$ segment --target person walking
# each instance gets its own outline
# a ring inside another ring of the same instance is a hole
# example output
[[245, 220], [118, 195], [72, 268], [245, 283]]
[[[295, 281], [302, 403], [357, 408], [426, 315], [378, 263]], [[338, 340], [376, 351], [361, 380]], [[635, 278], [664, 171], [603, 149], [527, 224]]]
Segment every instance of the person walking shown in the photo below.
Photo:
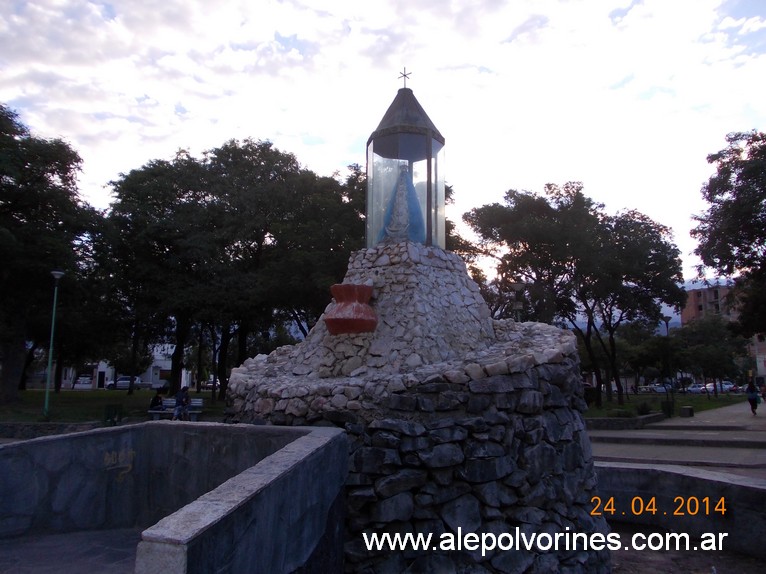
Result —
[[746, 388], [746, 393], [748, 401], [750, 405], [751, 411], [754, 416], [757, 414], [757, 406], [760, 401], [760, 397], [754, 383], [751, 380]]

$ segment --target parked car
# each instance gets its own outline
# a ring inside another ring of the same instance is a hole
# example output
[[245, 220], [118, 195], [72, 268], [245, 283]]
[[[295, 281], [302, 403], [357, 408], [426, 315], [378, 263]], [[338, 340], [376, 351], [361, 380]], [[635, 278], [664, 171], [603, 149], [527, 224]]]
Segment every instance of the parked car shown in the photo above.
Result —
[[92, 377], [89, 375], [80, 375], [75, 380], [72, 385], [73, 389], [78, 387], [81, 388], [92, 388]]
[[[110, 390], [128, 390], [129, 388], [131, 376], [122, 376], [113, 381], [107, 383], [106, 388]], [[132, 387], [136, 390], [142, 388], [142, 382], [140, 377], [134, 377], [133, 381], [134, 387]]]
[[686, 387], [686, 391], [687, 393], [696, 394], [700, 394], [705, 393], [705, 386], [700, 383], [693, 383]]
[[668, 383], [657, 383], [651, 386], [653, 392], [658, 393], [664, 393], [673, 391], [672, 385]]
[[708, 393], [713, 393], [717, 390], [719, 392], [727, 393], [732, 392], [735, 387], [734, 383], [727, 381], [723, 381], [720, 383], [707, 383], [705, 386]]

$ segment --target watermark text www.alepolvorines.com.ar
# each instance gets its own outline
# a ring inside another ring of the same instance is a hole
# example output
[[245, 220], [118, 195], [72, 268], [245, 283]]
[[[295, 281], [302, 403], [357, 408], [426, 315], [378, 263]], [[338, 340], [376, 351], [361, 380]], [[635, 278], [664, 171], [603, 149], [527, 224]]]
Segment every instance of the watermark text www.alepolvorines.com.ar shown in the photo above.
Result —
[[718, 551], [723, 550], [724, 540], [729, 533], [702, 533], [698, 538], [694, 538], [687, 533], [669, 532], [636, 533], [631, 536], [629, 541], [623, 541], [620, 533], [581, 533], [572, 531], [567, 527], [564, 532], [550, 533], [528, 533], [516, 526], [515, 530], [499, 534], [489, 532], [479, 533], [463, 533], [460, 527], [457, 533], [443, 533], [437, 537], [432, 533], [363, 533], [364, 544], [369, 551], [392, 551], [415, 550], [448, 551], [481, 551], [482, 556], [486, 556], [486, 552], [520, 550], [547, 552], [563, 550], [635, 550], [642, 551], [677, 550]]

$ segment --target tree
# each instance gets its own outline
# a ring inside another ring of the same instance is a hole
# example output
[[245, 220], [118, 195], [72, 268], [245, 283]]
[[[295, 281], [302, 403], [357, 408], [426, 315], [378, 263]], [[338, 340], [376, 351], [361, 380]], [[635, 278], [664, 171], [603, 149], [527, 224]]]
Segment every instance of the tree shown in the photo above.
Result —
[[63, 270], [66, 274], [61, 282], [60, 302], [65, 306], [72, 279], [89, 255], [87, 236], [94, 226], [96, 212], [79, 199], [76, 178], [81, 162], [80, 155], [61, 139], [44, 139], [33, 136], [19, 120], [17, 114], [0, 104], [0, 262], [0, 362], [2, 369], [0, 391], [0, 401], [15, 401], [25, 362], [28, 340], [34, 345], [47, 347], [53, 289], [52, 270]]
[[[622, 403], [623, 390], [619, 376], [619, 365], [615, 335], [620, 326], [625, 323], [640, 320], [658, 325], [662, 317], [661, 302], [680, 310], [687, 296], [681, 284], [683, 279], [679, 250], [672, 242], [669, 229], [634, 210], [616, 215], [605, 217], [599, 229], [601, 235], [600, 250], [587, 252], [586, 274], [580, 275], [576, 295], [580, 307], [594, 324], [598, 323], [599, 327], [595, 332], [596, 339], [607, 355], [611, 373], [617, 387], [618, 403]], [[573, 318], [569, 317], [570, 322], [575, 325]]]
[[[307, 332], [330, 300], [329, 286], [343, 278], [350, 252], [363, 245], [363, 222], [357, 190], [361, 177], [359, 169], [353, 170], [345, 184], [333, 178], [323, 178], [301, 168], [294, 156], [276, 149], [270, 142], [232, 139], [218, 148], [208, 150], [200, 161], [180, 151], [173, 161], [154, 160], [112, 182], [116, 199], [109, 217], [111, 241], [107, 241], [102, 261], [123, 309], [125, 332], [132, 340], [132, 355], [138, 360], [144, 347], [164, 335], [175, 345], [170, 383], [174, 390], [179, 384], [187, 348], [194, 334], [199, 351], [208, 344], [212, 356], [210, 363], [220, 384], [219, 397], [226, 392], [231, 342], [237, 337], [239, 362], [246, 360], [252, 333], [268, 334], [277, 330], [278, 323], [290, 320]], [[204, 361], [198, 356], [195, 360], [201, 374]]]
[[273, 240], [262, 276], [271, 306], [290, 318], [305, 338], [330, 301], [330, 286], [341, 281], [346, 272], [350, 253], [364, 247], [364, 221], [361, 214], [348, 200], [349, 190], [333, 178], [318, 177], [311, 172], [304, 171], [294, 180], [294, 188], [284, 213], [273, 225]]
[[[615, 334], [622, 323], [639, 320], [659, 321], [662, 302], [680, 308], [684, 300], [679, 252], [671, 240], [669, 230], [636, 211], [631, 211], [611, 216], [603, 213], [603, 206], [584, 196], [581, 183], [569, 182], [562, 187], [547, 184], [544, 196], [511, 190], [506, 195], [506, 206], [496, 204], [475, 209], [463, 218], [481, 236], [482, 246], [497, 254], [499, 278], [520, 278], [525, 280], [534, 318], [546, 322], [562, 321], [578, 333], [588, 354], [600, 388], [602, 369], [606, 370], [617, 385], [619, 403], [623, 400]], [[606, 395], [611, 398], [611, 384]]]
[[740, 314], [740, 323], [747, 334], [766, 333], [766, 299], [762, 298], [766, 285], [766, 133], [755, 131], [729, 134], [726, 138], [729, 147], [708, 156], [708, 162], [715, 165], [716, 172], [701, 189], [702, 196], [711, 205], [704, 213], [694, 217], [698, 224], [691, 232], [700, 242], [695, 252], [703, 263], [699, 269], [700, 276], [704, 276], [705, 268], [710, 268], [725, 276], [738, 275], [733, 295], [748, 312]]
[[737, 334], [733, 324], [724, 320], [718, 315], [709, 315], [690, 322], [677, 331], [678, 337], [682, 343], [684, 361], [689, 370], [700, 373], [703, 378], [721, 379], [725, 377], [737, 377], [741, 371], [737, 361], [747, 355], [747, 340], [741, 336]]
[[[475, 209], [464, 215], [464, 221], [480, 236], [480, 249], [498, 259], [497, 276], [491, 286], [494, 293], [489, 301], [498, 301], [507, 314], [513, 307], [509, 304], [516, 296], [510, 292], [514, 282], [524, 282], [529, 305], [529, 318], [548, 323], [558, 320], [573, 323], [578, 337], [587, 351], [589, 362], [596, 376], [598, 389], [602, 387], [601, 358], [594, 345], [593, 335], [596, 330], [594, 311], [585, 318], [580, 314], [575, 296], [577, 284], [586, 283], [588, 253], [596, 250], [601, 237], [597, 230], [600, 223], [599, 212], [602, 207], [583, 195], [580, 183], [569, 182], [563, 188], [550, 184], [546, 186], [544, 196], [510, 189], [505, 196], [505, 205], [493, 204]], [[584, 262], [578, 269], [578, 261]], [[596, 398], [600, 403], [600, 392]]]
[[183, 349], [191, 329], [192, 317], [199, 302], [199, 277], [205, 273], [209, 231], [200, 202], [203, 184], [198, 164], [185, 153], [179, 153], [173, 162], [156, 160], [128, 173], [111, 183], [115, 196], [108, 218], [110, 237], [104, 244], [106, 251], [102, 254], [101, 263], [113, 289], [115, 303], [119, 303], [124, 312], [121, 325], [130, 348], [129, 374], [134, 377], [141, 372], [140, 358], [170, 330], [177, 350], [172, 356], [171, 385], [178, 388], [182, 366]]
[[624, 323], [618, 328], [616, 333], [617, 353], [625, 369], [633, 373], [636, 386], [648, 369], [658, 364], [658, 358], [654, 351], [654, 339], [658, 338], [656, 324], [646, 320], [638, 320]]
[[237, 362], [241, 364], [249, 355], [248, 343], [253, 342], [253, 332], [262, 341], [279, 331], [280, 323], [290, 321], [305, 334], [315, 322], [330, 300], [329, 286], [342, 280], [351, 251], [362, 247], [364, 238], [364, 176], [359, 166], [349, 166], [350, 172], [345, 181], [320, 177], [308, 170], [302, 169], [293, 155], [276, 149], [271, 142], [247, 140], [240, 142], [234, 140], [207, 152], [203, 161], [218, 217], [220, 256], [216, 269], [218, 291], [237, 293], [236, 297], [216, 298], [216, 308], [209, 320], [221, 326], [218, 371], [222, 394], [226, 388], [229, 339], [237, 335]]
[[464, 220], [479, 236], [481, 250], [497, 258], [498, 285], [510, 286], [513, 281], [526, 282], [534, 320], [553, 324], [559, 311], [571, 306], [573, 266], [576, 256], [575, 250], [595, 236], [592, 231], [598, 223], [596, 211], [599, 207], [581, 193], [582, 185], [568, 182], [562, 190], [553, 185], [546, 186], [544, 196], [513, 190], [508, 191], [505, 196], [506, 205], [493, 204], [477, 208], [464, 215]]
[[[215, 281], [215, 304], [209, 307], [204, 319], [218, 325], [235, 324], [239, 362], [249, 357], [247, 345], [251, 332], [269, 331], [273, 322], [273, 311], [266, 302], [264, 267], [265, 259], [273, 244], [273, 227], [285, 212], [283, 205], [292, 194], [291, 182], [300, 172], [300, 165], [292, 154], [280, 151], [270, 142], [247, 139], [241, 142], [232, 139], [219, 147], [205, 152], [202, 163], [209, 179], [209, 189], [216, 218], [218, 257], [213, 266]], [[226, 333], [221, 330], [221, 341], [225, 347], [232, 332], [227, 326]], [[237, 293], [236, 297], [221, 298], [219, 293]], [[225, 392], [225, 379], [220, 392]]]

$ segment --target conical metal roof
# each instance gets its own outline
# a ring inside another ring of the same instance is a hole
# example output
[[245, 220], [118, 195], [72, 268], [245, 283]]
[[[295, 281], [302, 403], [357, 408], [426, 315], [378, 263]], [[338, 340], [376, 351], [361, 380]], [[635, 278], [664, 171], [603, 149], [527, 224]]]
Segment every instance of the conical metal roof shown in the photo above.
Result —
[[429, 135], [440, 143], [444, 145], [444, 138], [430, 119], [423, 108], [415, 97], [411, 89], [407, 88], [400, 88], [395, 98], [389, 107], [377, 128], [370, 136], [367, 143], [378, 137], [399, 133], [413, 133]]

